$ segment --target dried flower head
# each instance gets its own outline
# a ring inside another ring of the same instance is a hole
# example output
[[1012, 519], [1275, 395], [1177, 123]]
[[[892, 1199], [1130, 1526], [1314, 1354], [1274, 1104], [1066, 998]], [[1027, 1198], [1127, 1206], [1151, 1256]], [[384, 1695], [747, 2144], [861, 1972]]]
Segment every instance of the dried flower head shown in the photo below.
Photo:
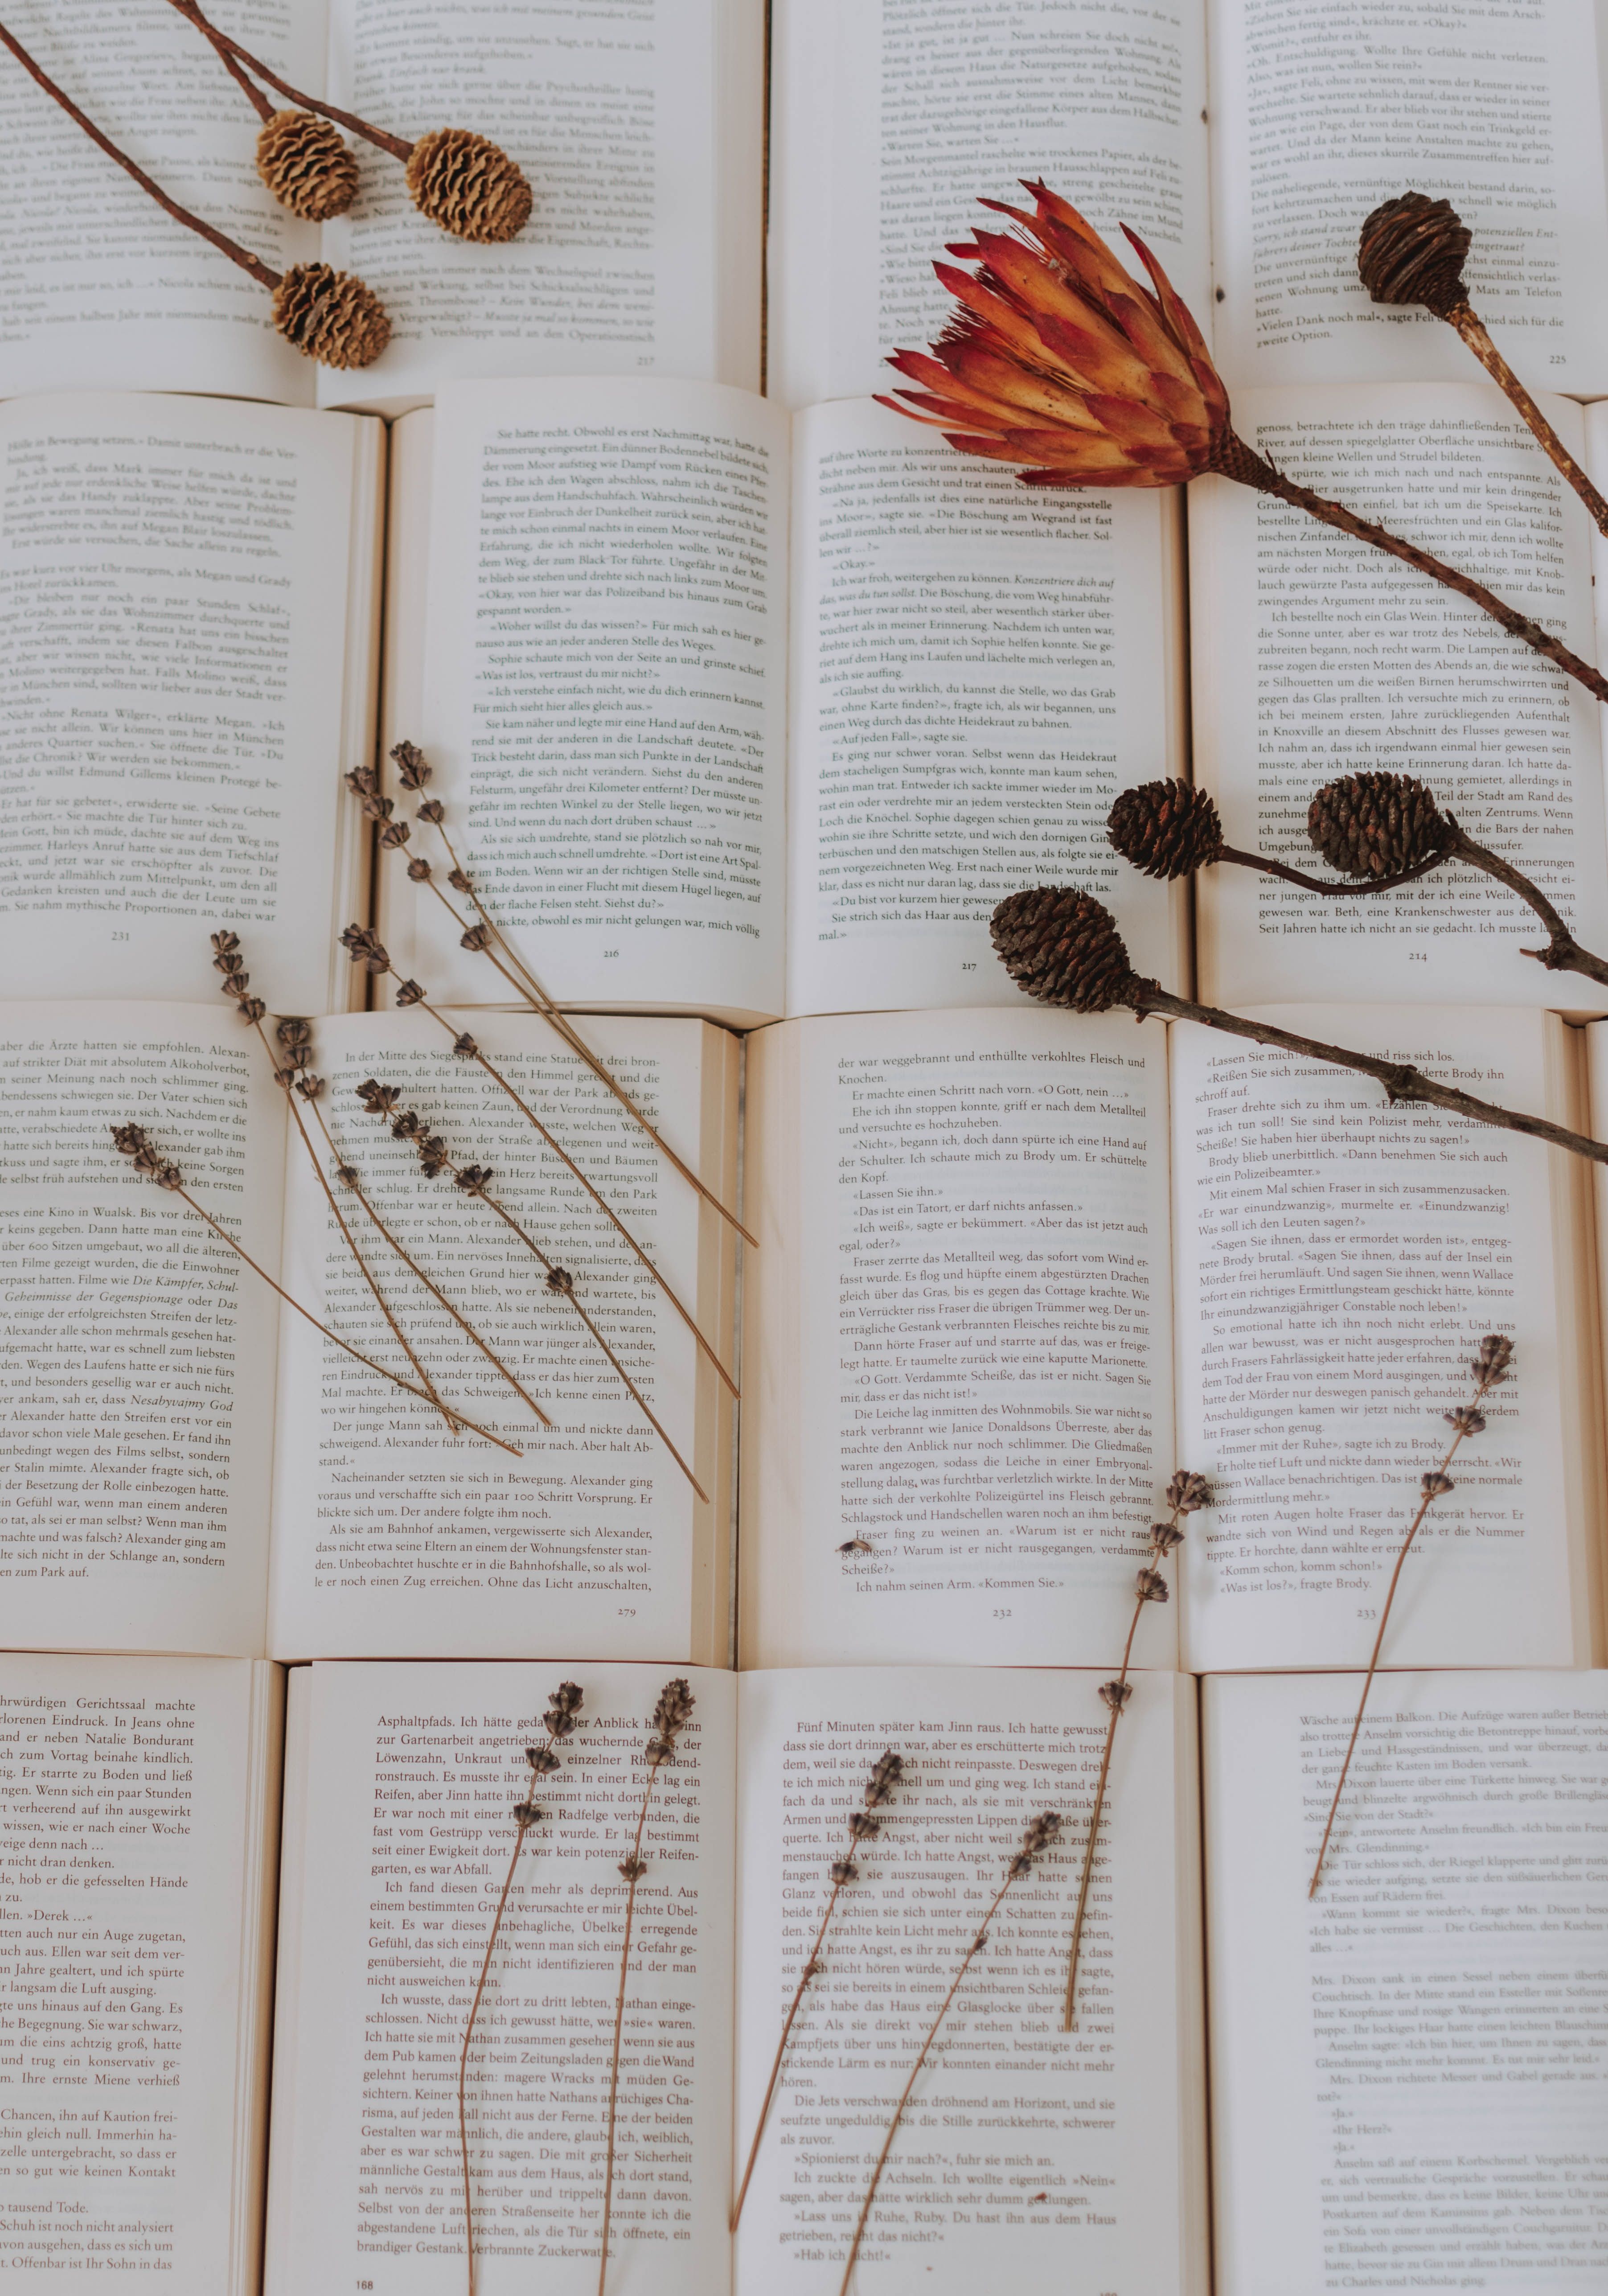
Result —
[[483, 1194], [494, 1176], [493, 1168], [472, 1165], [461, 1166], [454, 1176], [455, 1185], [465, 1193], [474, 1195]]
[[1133, 1695], [1133, 1685], [1126, 1680], [1111, 1680], [1098, 1685], [1098, 1693], [1102, 1700], [1113, 1713], [1119, 1713]]
[[445, 808], [439, 800], [431, 798], [422, 802], [416, 809], [419, 819], [439, 826], [445, 822]]
[[445, 1140], [439, 1136], [425, 1136], [417, 1140], [416, 1151], [422, 1169], [427, 1177], [435, 1178], [450, 1168], [450, 1159]]
[[395, 1003], [398, 1007], [405, 1009], [424, 1002], [425, 992], [421, 983], [410, 978], [398, 981], [395, 993]]
[[584, 1693], [581, 1685], [570, 1681], [561, 1682], [552, 1694], [543, 1719], [552, 1737], [562, 1740], [572, 1734], [577, 1726], [577, 1718], [584, 1700]]
[[354, 964], [363, 964], [372, 972], [384, 973], [390, 970], [389, 952], [370, 928], [354, 922], [344, 929], [340, 937], [340, 943]]
[[401, 1097], [398, 1088], [381, 1085], [375, 1079], [368, 1078], [354, 1089], [369, 1114], [389, 1117]]
[[1135, 978], [1122, 937], [1110, 912], [1092, 896], [1071, 889], [1041, 887], [1021, 890], [1002, 900], [993, 913], [990, 928], [995, 948], [1018, 986], [1040, 1001], [1084, 1013], [1110, 1010]]
[[380, 831], [379, 842], [382, 849], [389, 850], [399, 849], [408, 842], [411, 833], [410, 824], [401, 820], [388, 820]]
[[1141, 1601], [1164, 1603], [1169, 1601], [1169, 1590], [1165, 1578], [1153, 1569], [1145, 1566], [1137, 1574], [1136, 1595]]
[[1168, 1505], [1179, 1513], [1188, 1513], [1209, 1507], [1212, 1503], [1206, 1478], [1180, 1469], [1175, 1472], [1167, 1488], [1166, 1497]]
[[[456, 1037], [451, 1049], [455, 1056], [466, 1059], [475, 1057], [479, 1050], [477, 1040], [466, 1030]], [[401, 1002], [401, 993], [398, 989], [398, 1001]]]
[[431, 769], [420, 750], [411, 741], [402, 740], [393, 745], [389, 754], [397, 768], [399, 782], [405, 790], [415, 791], [423, 788], [431, 776]]
[[1429, 788], [1410, 776], [1387, 772], [1365, 772], [1338, 779], [1319, 790], [1309, 804], [1308, 824], [1309, 840], [1332, 867], [1356, 879], [1385, 877], [1432, 862], [1447, 852], [1455, 838], [1455, 824], [1442, 815]]
[[390, 323], [381, 302], [361, 280], [320, 261], [291, 264], [271, 295], [273, 323], [282, 337], [304, 355], [335, 369], [357, 369], [369, 366], [384, 350], [390, 337]]
[[890, 1800], [896, 1787], [903, 1783], [904, 1765], [902, 1756], [887, 1750], [877, 1760], [863, 1794], [864, 1805], [868, 1808], [882, 1806]]
[[413, 144], [405, 176], [409, 194], [420, 213], [455, 237], [475, 243], [502, 243], [517, 235], [529, 217], [533, 204], [532, 188], [518, 165], [495, 143], [473, 131], [448, 128], [428, 133]]
[[1448, 201], [1410, 192], [1378, 205], [1365, 220], [1359, 237], [1358, 264], [1361, 279], [1374, 302], [1397, 306], [1421, 305], [1445, 320], [1468, 299], [1462, 275], [1473, 236]]
[[857, 1552], [870, 1554], [874, 1551], [870, 1542], [857, 1536], [839, 1544], [836, 1550], [841, 1555]]
[[119, 1152], [131, 1158], [135, 1168], [168, 1190], [178, 1190], [184, 1186], [182, 1173], [176, 1166], [160, 1158], [143, 1127], [134, 1123], [126, 1123], [111, 1128], [114, 1144]]
[[1056, 1845], [1059, 1840], [1062, 1820], [1059, 1813], [1047, 1810], [1033, 1820], [1024, 1833], [1021, 1846], [1011, 1861], [1009, 1872], [1013, 1879], [1029, 1872], [1035, 1859]]
[[1484, 1414], [1473, 1406], [1466, 1406], [1442, 1414], [1444, 1420], [1462, 1436], [1468, 1437], [1485, 1431], [1487, 1423]]
[[881, 403], [942, 429], [954, 447], [988, 458], [1024, 465], [1027, 483], [1052, 487], [1166, 486], [1181, 482], [1211, 467], [1214, 450], [1229, 437], [1229, 402], [1200, 331], [1144, 242], [1124, 227], [1156, 291], [1143, 289], [1083, 217], [1041, 183], [1031, 182], [1032, 213], [991, 200], [981, 203], [1016, 225], [1016, 234], [981, 231], [948, 251], [976, 268], [974, 274], [939, 262], [937, 275], [963, 307], [928, 355], [902, 349], [889, 362], [920, 389], [902, 389]]
[[464, 931], [460, 939], [460, 946], [468, 950], [477, 953], [484, 952], [490, 945], [492, 938], [490, 930], [485, 923], [476, 923]]
[[569, 1295], [574, 1292], [574, 1279], [571, 1273], [561, 1266], [555, 1266], [547, 1272], [546, 1278], [546, 1287], [549, 1292], [557, 1295]]
[[1221, 820], [1210, 792], [1177, 779], [1162, 779], [1132, 788], [1120, 793], [1108, 816], [1108, 841], [1125, 859], [1148, 875], [1169, 881], [1189, 874], [1218, 860], [1224, 849]]
[[210, 937], [210, 944], [214, 953], [214, 964], [221, 971], [228, 972], [235, 969], [234, 958], [240, 952], [242, 946], [239, 935], [235, 931], [225, 930], [213, 932]]
[[287, 109], [272, 112], [260, 128], [256, 145], [256, 171], [276, 201], [303, 220], [320, 223], [346, 211], [360, 188], [357, 160], [332, 122], [303, 109]]
[[675, 1677], [667, 1683], [657, 1702], [652, 1719], [653, 1733], [644, 1752], [650, 1767], [656, 1768], [674, 1759], [677, 1737], [690, 1718], [695, 1702], [685, 1677]]
[[835, 1887], [839, 1888], [857, 1881], [859, 1877], [859, 1869], [854, 1862], [848, 1858], [839, 1858], [833, 1861], [829, 1867], [829, 1877]]
[[1481, 1340], [1478, 1355], [1471, 1367], [1482, 1393], [1505, 1382], [1514, 1359], [1514, 1347], [1511, 1339], [1502, 1335], [1488, 1334]]
[[455, 866], [448, 873], [448, 883], [453, 890], [466, 895], [472, 895], [472, 881], [460, 866]]
[[408, 861], [406, 873], [410, 880], [415, 883], [428, 882], [432, 875], [431, 864], [423, 856], [414, 855]]
[[1450, 1494], [1456, 1488], [1450, 1479], [1439, 1471], [1426, 1471], [1421, 1477], [1421, 1491], [1427, 1499]]
[[1185, 1533], [1173, 1523], [1155, 1523], [1151, 1526], [1149, 1537], [1153, 1551], [1160, 1557], [1173, 1551], [1184, 1542]]
[[524, 1800], [515, 1804], [513, 1811], [515, 1821], [522, 1832], [543, 1818], [545, 1812], [533, 1800]]
[[646, 1860], [634, 1852], [618, 1864], [618, 1871], [628, 1882], [633, 1882], [640, 1879], [647, 1870]]

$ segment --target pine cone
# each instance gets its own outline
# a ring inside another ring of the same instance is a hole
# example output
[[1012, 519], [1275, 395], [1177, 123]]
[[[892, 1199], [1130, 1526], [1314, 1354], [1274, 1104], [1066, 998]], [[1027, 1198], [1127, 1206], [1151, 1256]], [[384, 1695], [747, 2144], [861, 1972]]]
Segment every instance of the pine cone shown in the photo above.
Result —
[[1190, 874], [1218, 858], [1224, 843], [1220, 817], [1210, 794], [1177, 779], [1151, 782], [1121, 792], [1112, 808], [1107, 824], [1109, 842], [1124, 858], [1144, 873], [1169, 881]]
[[381, 302], [362, 281], [321, 262], [294, 264], [287, 269], [272, 298], [273, 322], [282, 336], [301, 353], [333, 368], [365, 368], [381, 355], [390, 340], [390, 324]]
[[264, 122], [257, 141], [256, 163], [259, 176], [278, 202], [302, 219], [319, 223], [343, 212], [351, 205], [360, 185], [357, 161], [332, 123], [304, 110], [293, 109], [275, 111]]
[[1468, 298], [1462, 275], [1472, 236], [1448, 201], [1409, 192], [1376, 208], [1366, 220], [1359, 237], [1358, 271], [1371, 298], [1374, 302], [1400, 306], [1421, 304], [1443, 320]]
[[1393, 875], [1440, 857], [1450, 848], [1453, 826], [1440, 812], [1431, 791], [1410, 776], [1382, 772], [1366, 772], [1329, 783], [1317, 793], [1309, 806], [1308, 827], [1311, 842], [1331, 865], [1343, 874], [1360, 879]]
[[992, 915], [991, 932], [996, 949], [1016, 983], [1040, 1001], [1082, 1013], [1099, 1013], [1121, 1001], [1123, 989], [1135, 979], [1121, 936], [1111, 914], [1094, 897], [1072, 889], [1040, 887], [1019, 891], [1000, 903]]
[[515, 162], [493, 142], [472, 131], [448, 128], [431, 132], [415, 142], [406, 165], [406, 186], [418, 211], [449, 234], [474, 243], [495, 243], [511, 240], [525, 226], [534, 205], [531, 186]]

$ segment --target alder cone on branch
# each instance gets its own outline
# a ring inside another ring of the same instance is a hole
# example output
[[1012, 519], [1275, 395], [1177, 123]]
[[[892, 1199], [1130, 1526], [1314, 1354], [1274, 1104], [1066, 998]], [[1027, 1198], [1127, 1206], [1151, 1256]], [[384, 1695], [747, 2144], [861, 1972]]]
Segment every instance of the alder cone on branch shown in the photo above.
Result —
[[1122, 1000], [1122, 992], [1135, 979], [1124, 942], [1112, 914], [1094, 897], [1073, 889], [1038, 887], [1009, 896], [997, 906], [991, 920], [991, 934], [997, 951], [1016, 983], [1038, 1001], [1087, 1013], [1103, 1012]]
[[1358, 272], [1374, 302], [1399, 306], [1421, 304], [1442, 320], [1467, 299], [1462, 274], [1473, 236], [1447, 200], [1432, 201], [1420, 193], [1408, 193], [1379, 205], [1365, 220], [1358, 242]]
[[532, 187], [518, 166], [496, 144], [472, 131], [448, 128], [431, 132], [415, 142], [406, 165], [406, 186], [418, 211], [454, 236], [480, 244], [510, 241], [522, 229], [533, 209]]
[[276, 111], [264, 122], [257, 141], [256, 161], [258, 175], [277, 201], [302, 219], [319, 223], [344, 212], [352, 204], [360, 184], [357, 160], [332, 123], [302, 109]]
[[1170, 881], [1192, 873], [1218, 858], [1225, 846], [1220, 818], [1210, 793], [1180, 780], [1164, 778], [1122, 791], [1111, 810], [1107, 825], [1109, 843], [1129, 863], [1148, 875]]
[[361, 280], [321, 262], [294, 264], [285, 272], [271, 299], [274, 323], [280, 334], [302, 354], [336, 369], [351, 369], [367, 366], [384, 350], [390, 336], [390, 323], [381, 302]]
[[1308, 827], [1311, 842], [1331, 865], [1343, 874], [1360, 879], [1394, 875], [1435, 859], [1448, 849], [1454, 832], [1427, 787], [1410, 776], [1385, 772], [1364, 772], [1325, 785], [1310, 802]]

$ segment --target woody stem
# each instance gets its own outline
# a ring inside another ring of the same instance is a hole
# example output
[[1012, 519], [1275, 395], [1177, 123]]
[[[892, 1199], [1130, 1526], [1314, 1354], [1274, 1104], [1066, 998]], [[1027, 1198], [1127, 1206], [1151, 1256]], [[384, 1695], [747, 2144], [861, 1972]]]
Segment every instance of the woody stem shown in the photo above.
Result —
[[1600, 531], [1608, 537], [1608, 503], [1570, 453], [1533, 398], [1495, 346], [1481, 322], [1464, 298], [1442, 314], [1521, 414], [1550, 460], [1581, 500]]
[[171, 4], [207, 37], [219, 53], [233, 54], [251, 71], [300, 108], [318, 113], [406, 163], [413, 152], [413, 144], [351, 114], [295, 88], [231, 36], [211, 23], [193, 0], [171, 0]]

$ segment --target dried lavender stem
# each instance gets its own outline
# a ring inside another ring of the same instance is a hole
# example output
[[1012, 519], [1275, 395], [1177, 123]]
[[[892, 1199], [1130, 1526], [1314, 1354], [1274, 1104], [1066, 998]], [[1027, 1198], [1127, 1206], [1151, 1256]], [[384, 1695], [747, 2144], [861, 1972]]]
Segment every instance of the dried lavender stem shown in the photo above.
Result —
[[[674, 1151], [585, 1042], [487, 912], [467, 872], [464, 870], [442, 824], [434, 824], [458, 876], [463, 879], [480, 923], [493, 936], [508, 961], [505, 964], [488, 946], [481, 951], [536, 1013], [539, 1014], [608, 1088], [680, 1175], [749, 1243], [758, 1249], [758, 1240]], [[462, 929], [465, 921], [431, 877], [426, 882]]]
[[956, 1972], [926, 2037], [895, 2109], [860, 2211], [840, 2289], [840, 2296], [847, 2296], [876, 2193], [907, 2103], [949, 2008], [972, 1963], [985, 1944], [989, 1926], [1017, 1874], [1013, 1862]]
[[[408, 1339], [359, 1249], [325, 1176], [321, 1160], [304, 1124], [293, 1085], [287, 1088], [287, 1096], [299, 1134], [334, 1218], [390, 1330], [417, 1374], [422, 1384], [442, 1414], [450, 1432], [459, 1432], [458, 1422], [443, 1400]], [[259, 1018], [252, 1023], [272, 1061], [273, 1054]]]
[[1608, 504], [1565, 447], [1551, 423], [1496, 347], [1466, 299], [1462, 299], [1442, 314], [1522, 415], [1546, 455], [1585, 505], [1601, 532], [1608, 537]]
[[[1125, 1701], [1120, 1695], [1112, 1703], [1088, 1828], [1069, 1954], [1062, 2030], [1068, 2032], [1074, 2030], [1077, 1986], [1088, 1898], [1117, 1726]], [[1143, 1594], [1136, 1598], [1117, 1681], [1120, 1693], [1126, 1687], [1138, 1623], [1146, 1603]]]
[[782, 2031], [758, 2119], [742, 2182], [729, 2218], [729, 2230], [735, 2234], [757, 2161], [773, 2100], [779, 2080], [790, 2036], [806, 1990], [818, 1971], [820, 1951], [844, 1882], [834, 1880], [822, 1920], [783, 2021]]
[[0, 24], [0, 41], [30, 76], [105, 153], [131, 176], [167, 214], [212, 244], [271, 292], [282, 285], [282, 276], [240, 243], [176, 201], [104, 133], [43, 70], [4, 24]]
[[1600, 701], [1608, 701], [1608, 679], [1534, 620], [1506, 603], [1486, 586], [1377, 524], [1366, 520], [1287, 477], [1229, 430], [1209, 467], [1223, 475], [1302, 510], [1320, 522], [1388, 553], [1459, 594], [1493, 618], [1504, 629], [1582, 684]]
[[318, 113], [381, 149], [405, 163], [413, 152], [413, 144], [353, 115], [295, 88], [234, 37], [209, 21], [193, 0], [171, 0], [171, 4], [207, 37], [220, 53], [228, 53], [299, 108]]
[[[358, 1178], [349, 1181], [355, 1196], [382, 1238], [521, 1398], [545, 1427], [552, 1428], [554, 1422], [473, 1327], [412, 1257], [379, 1215]], [[340, 1160], [321, 1111], [315, 1101], [311, 1104], [327, 1145], [339, 1164]]]
[[[1432, 1487], [1425, 1490], [1396, 1559], [1341, 1768], [1335, 1788], [1309, 1889], [1309, 1899], [1317, 1895], [1326, 1853], [1360, 1731], [1402, 1570], [1417, 1533], [1438, 1491]], [[1437, 1477], [1443, 1476], [1463, 1441], [1465, 1431], [1458, 1428], [1437, 1470]]]
[[632, 1870], [628, 1883], [628, 1898], [613, 2034], [607, 2123], [605, 2190], [602, 2224], [598, 2296], [604, 2296], [608, 2263], [615, 2154], [617, 2102], [625, 2003], [628, 1980], [628, 1963], [634, 1921], [635, 1898], [641, 1874], [641, 1845], [658, 1768], [652, 1766], [639, 1813], [629, 1863]]
[[[279, 1284], [211, 1215], [182, 1185], [169, 1191], [180, 1196], [227, 1245], [269, 1285], [278, 1297], [323, 1335], [354, 1359], [420, 1400], [439, 1403], [434, 1397], [367, 1357], [333, 1332]], [[460, 1424], [516, 1457], [523, 1456], [518, 1447], [454, 1410]]]
[[1141, 1020], [1153, 1013], [1187, 1020], [1315, 1061], [1369, 1075], [1384, 1086], [1390, 1100], [1437, 1106], [1448, 1111], [1542, 1140], [1591, 1160], [1608, 1164], [1608, 1145], [1543, 1119], [1508, 1110], [1437, 1082], [1415, 1066], [1358, 1053], [1173, 995], [1137, 975], [1129, 977], [1112, 1001], [1130, 1007]]

